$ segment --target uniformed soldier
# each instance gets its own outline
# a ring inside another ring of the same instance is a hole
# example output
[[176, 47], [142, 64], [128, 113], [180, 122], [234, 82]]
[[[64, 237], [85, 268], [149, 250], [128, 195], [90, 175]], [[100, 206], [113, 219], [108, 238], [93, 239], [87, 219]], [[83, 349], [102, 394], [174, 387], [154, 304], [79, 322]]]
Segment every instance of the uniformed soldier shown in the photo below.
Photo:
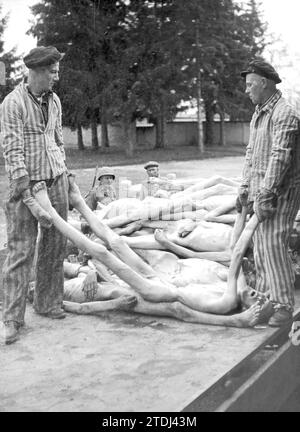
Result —
[[89, 207], [94, 211], [97, 207], [98, 203], [105, 206], [117, 199], [117, 196], [114, 184], [115, 179], [115, 175], [113, 169], [105, 166], [99, 170], [98, 177], [99, 184], [94, 188], [90, 190], [86, 198], [86, 202]]

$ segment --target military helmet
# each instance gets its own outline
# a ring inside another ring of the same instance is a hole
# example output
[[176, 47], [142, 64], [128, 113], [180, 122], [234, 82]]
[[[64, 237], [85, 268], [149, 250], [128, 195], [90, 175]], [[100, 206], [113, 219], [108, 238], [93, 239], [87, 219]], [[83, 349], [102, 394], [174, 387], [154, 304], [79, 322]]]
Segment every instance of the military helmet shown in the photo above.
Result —
[[98, 179], [99, 181], [102, 176], [112, 176], [114, 180], [115, 179], [115, 175], [113, 169], [109, 167], [105, 167], [105, 166], [101, 168], [100, 168], [98, 172]]

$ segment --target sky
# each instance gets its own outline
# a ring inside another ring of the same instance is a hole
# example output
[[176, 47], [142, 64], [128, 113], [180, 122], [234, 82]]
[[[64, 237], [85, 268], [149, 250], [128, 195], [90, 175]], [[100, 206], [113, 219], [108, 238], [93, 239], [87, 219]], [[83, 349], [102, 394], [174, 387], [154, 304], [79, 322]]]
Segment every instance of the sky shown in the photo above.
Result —
[[[269, 33], [273, 33], [276, 39], [280, 36], [282, 41], [271, 46], [265, 54], [266, 59], [271, 62], [277, 68], [283, 79], [287, 90], [297, 87], [300, 93], [300, 23], [299, 19], [300, 15], [300, 0], [259, 0], [261, 4], [261, 8], [263, 15], [263, 20], [267, 22]], [[8, 50], [15, 46], [17, 47], [17, 53], [21, 55], [26, 53], [32, 48], [36, 46], [35, 38], [25, 35], [30, 26], [31, 13], [29, 7], [38, 2], [38, 0], [0, 0], [4, 13], [10, 12], [10, 17], [7, 29], [4, 34], [5, 42], [4, 48]], [[282, 47], [286, 47], [288, 57], [280, 55], [277, 50]], [[234, 0], [238, 3], [244, 3], [248, 0]]]
[[4, 34], [5, 44], [4, 46], [5, 50], [9, 50], [15, 46], [17, 47], [17, 53], [21, 55], [28, 52], [32, 48], [36, 47], [36, 40], [31, 36], [27, 36], [26, 33], [30, 27], [30, 23], [29, 21], [32, 17], [29, 7], [38, 2], [37, 0], [0, 0], [0, 3], [2, 6], [3, 13], [1, 15], [5, 14], [9, 12], [10, 16], [8, 23], [7, 28]]

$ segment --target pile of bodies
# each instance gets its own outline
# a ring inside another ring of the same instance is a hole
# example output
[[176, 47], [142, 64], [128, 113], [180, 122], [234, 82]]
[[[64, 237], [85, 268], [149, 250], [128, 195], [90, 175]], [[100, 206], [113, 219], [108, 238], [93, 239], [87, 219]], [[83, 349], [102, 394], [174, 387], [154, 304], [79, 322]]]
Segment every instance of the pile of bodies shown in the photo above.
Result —
[[[51, 206], [43, 182], [35, 186], [36, 198], [43, 208], [49, 212], [56, 227], [70, 239], [80, 250], [85, 252], [89, 258], [84, 264], [65, 262], [65, 296], [64, 306], [67, 311], [82, 314], [98, 314], [106, 310], [128, 310], [139, 313], [172, 317], [189, 322], [242, 327], [253, 326], [269, 318], [272, 313], [272, 305], [263, 294], [257, 292], [248, 286], [241, 266], [242, 260], [258, 222], [255, 214], [246, 225], [248, 216], [246, 207], [241, 214], [236, 214], [235, 205], [238, 183], [230, 179], [215, 177], [191, 186], [167, 199], [148, 197], [142, 201], [132, 198], [125, 198], [112, 202], [104, 209], [93, 212], [87, 207], [73, 178], [70, 179], [70, 202], [82, 217], [64, 222]], [[81, 233], [82, 221], [89, 226], [91, 232], [88, 236]]]

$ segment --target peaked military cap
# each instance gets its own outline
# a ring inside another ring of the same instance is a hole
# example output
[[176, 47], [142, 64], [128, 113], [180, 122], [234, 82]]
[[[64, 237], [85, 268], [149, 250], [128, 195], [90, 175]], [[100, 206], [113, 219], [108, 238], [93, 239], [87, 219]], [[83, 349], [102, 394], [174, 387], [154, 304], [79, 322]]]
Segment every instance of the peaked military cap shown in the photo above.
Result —
[[144, 167], [145, 171], [146, 170], [151, 167], [159, 167], [159, 166], [158, 162], [154, 161], [150, 161], [146, 163]]

